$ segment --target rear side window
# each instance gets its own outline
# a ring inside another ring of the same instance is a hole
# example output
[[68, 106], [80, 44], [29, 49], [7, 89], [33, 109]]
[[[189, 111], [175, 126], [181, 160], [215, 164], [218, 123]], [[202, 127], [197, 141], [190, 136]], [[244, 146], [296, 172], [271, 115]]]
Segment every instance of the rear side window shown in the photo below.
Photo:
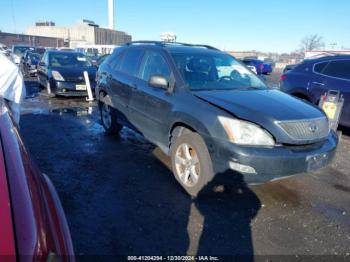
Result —
[[317, 73], [322, 73], [324, 69], [327, 65], [329, 62], [321, 62], [323, 63], [318, 63], [314, 65], [314, 71]]
[[333, 77], [341, 78], [345, 79], [350, 80], [350, 60], [337, 60], [339, 61], [334, 61], [330, 62], [323, 72], [323, 74]]
[[162, 55], [157, 52], [153, 51], [147, 51], [144, 57], [141, 68], [140, 73], [140, 78], [146, 81], [149, 81], [150, 77], [156, 75], [160, 75], [164, 77], [169, 80], [171, 72], [169, 67], [166, 61], [163, 57]]
[[143, 54], [143, 50], [139, 49], [128, 49], [123, 55], [120, 59], [121, 60], [117, 61], [115, 69], [129, 75], [133, 76], [137, 76], [138, 74], [138, 70], [140, 62], [140, 60]]

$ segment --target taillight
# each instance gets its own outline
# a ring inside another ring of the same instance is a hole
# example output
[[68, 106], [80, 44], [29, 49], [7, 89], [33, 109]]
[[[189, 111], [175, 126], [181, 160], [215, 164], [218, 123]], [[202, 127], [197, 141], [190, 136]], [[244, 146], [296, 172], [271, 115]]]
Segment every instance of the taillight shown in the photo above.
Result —
[[281, 75], [280, 78], [281, 81], [283, 81], [287, 79], [287, 76], [285, 75]]

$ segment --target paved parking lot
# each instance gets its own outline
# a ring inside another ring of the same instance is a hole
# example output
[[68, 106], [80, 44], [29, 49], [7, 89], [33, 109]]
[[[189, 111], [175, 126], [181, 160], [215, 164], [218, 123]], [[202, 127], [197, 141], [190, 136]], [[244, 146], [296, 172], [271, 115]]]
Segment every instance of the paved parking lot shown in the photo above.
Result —
[[[137, 134], [124, 128], [120, 138], [106, 136], [100, 124], [96, 104], [84, 102], [84, 99], [49, 98], [40, 90], [35, 82], [27, 82], [28, 96], [24, 103], [21, 121], [21, 132], [27, 146], [42, 171], [52, 179], [60, 196], [69, 224], [75, 249], [77, 255], [101, 254], [106, 255], [179, 255], [188, 254], [221, 255], [241, 254], [250, 255], [339, 255], [343, 258], [350, 260], [350, 132], [345, 130], [333, 165], [314, 173], [250, 187], [244, 184], [238, 174], [232, 174], [231, 177], [219, 178], [210, 185], [214, 188], [213, 192], [193, 201], [188, 197], [177, 183], [167, 166], [169, 159], [160, 153], [160, 151]], [[226, 186], [221, 186], [223, 180]]]

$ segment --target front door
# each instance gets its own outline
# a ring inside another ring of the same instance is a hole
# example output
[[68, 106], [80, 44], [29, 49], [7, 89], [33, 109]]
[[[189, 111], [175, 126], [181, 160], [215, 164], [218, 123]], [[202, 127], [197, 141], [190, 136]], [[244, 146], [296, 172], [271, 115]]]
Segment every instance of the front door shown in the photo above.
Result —
[[147, 50], [142, 60], [139, 75], [140, 80], [135, 87], [133, 91], [130, 107], [130, 109], [133, 113], [133, 123], [143, 134], [146, 137], [151, 141], [159, 146], [165, 145], [167, 140], [167, 134], [168, 132], [166, 123], [172, 108], [172, 101], [173, 95], [167, 89], [151, 87], [148, 83], [151, 77], [151, 76], [158, 75], [165, 77], [168, 81], [170, 80], [171, 72], [170, 68], [166, 59], [160, 52], [152, 50]]

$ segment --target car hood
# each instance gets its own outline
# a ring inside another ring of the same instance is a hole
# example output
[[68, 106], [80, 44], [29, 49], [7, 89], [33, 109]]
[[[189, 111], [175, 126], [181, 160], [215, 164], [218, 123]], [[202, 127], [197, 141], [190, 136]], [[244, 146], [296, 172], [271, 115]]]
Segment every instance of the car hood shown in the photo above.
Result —
[[310, 104], [277, 90], [271, 90], [245, 90], [223, 91], [198, 91], [192, 92], [195, 96], [209, 103], [230, 113], [236, 117], [245, 120], [258, 124], [272, 133], [278, 142], [285, 143], [294, 143], [281, 129], [276, 123], [282, 121], [308, 120], [325, 117], [325, 114], [318, 108]]

